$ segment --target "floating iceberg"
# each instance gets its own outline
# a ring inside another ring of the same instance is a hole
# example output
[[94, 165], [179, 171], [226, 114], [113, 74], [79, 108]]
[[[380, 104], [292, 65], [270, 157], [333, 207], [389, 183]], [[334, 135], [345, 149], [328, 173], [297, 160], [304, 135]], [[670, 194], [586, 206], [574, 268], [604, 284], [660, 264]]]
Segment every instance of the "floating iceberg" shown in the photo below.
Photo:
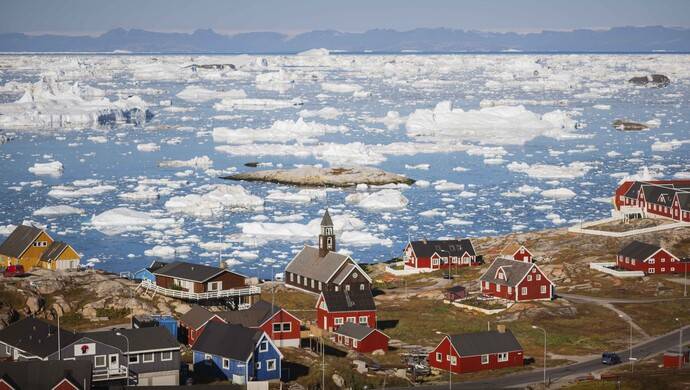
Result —
[[262, 208], [264, 201], [259, 197], [252, 195], [240, 185], [211, 185], [200, 189], [211, 189], [203, 195], [195, 194], [173, 197], [165, 203], [165, 208], [171, 212], [176, 213], [185, 214], [201, 218], [209, 218], [215, 216], [220, 216], [223, 212], [233, 210], [252, 210]]
[[371, 193], [356, 193], [348, 195], [345, 199], [346, 203], [351, 203], [363, 208], [376, 211], [383, 211], [403, 209], [409, 202], [408, 200], [400, 191], [391, 189], [386, 189]]
[[149, 228], [160, 230], [167, 228], [177, 223], [174, 218], [159, 218], [145, 212], [137, 211], [127, 208], [114, 208], [92, 217], [91, 221], [91, 225], [99, 231], [107, 235], [115, 235], [130, 231], [140, 231]]
[[57, 176], [61, 175], [64, 170], [63, 164], [57, 160], [53, 162], [45, 163], [36, 163], [31, 167], [27, 169], [36, 175], [46, 175]]
[[341, 125], [337, 126], [305, 121], [301, 117], [295, 121], [289, 120], [279, 120], [274, 122], [270, 128], [264, 129], [243, 128], [237, 129], [231, 129], [223, 127], [213, 128], [213, 138], [215, 142], [221, 142], [233, 144], [250, 144], [256, 142], [286, 142], [292, 140], [299, 140], [303, 142], [308, 139], [325, 135], [329, 133], [348, 132], [348, 127]]

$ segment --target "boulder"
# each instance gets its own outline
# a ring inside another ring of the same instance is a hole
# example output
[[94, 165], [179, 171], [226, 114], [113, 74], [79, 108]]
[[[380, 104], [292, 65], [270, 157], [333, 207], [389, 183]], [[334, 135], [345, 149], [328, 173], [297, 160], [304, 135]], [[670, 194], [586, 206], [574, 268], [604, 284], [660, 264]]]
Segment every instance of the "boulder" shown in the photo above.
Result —
[[343, 377], [339, 375], [334, 373], [332, 376], [332, 379], [335, 384], [338, 388], [343, 388], [343, 387], [345, 384], [344, 378]]
[[26, 310], [28, 310], [28, 314], [33, 314], [39, 312], [43, 307], [43, 303], [44, 305], [43, 299], [37, 296], [29, 296], [25, 302]]
[[649, 129], [649, 126], [645, 124], [631, 121], [618, 119], [613, 122], [613, 127], [618, 130], [627, 131], [637, 131]]
[[381, 349], [378, 349], [374, 351], [373, 350], [372, 355], [377, 356], [381, 356], [385, 355], [385, 351]]
[[651, 75], [634, 77], [629, 80], [630, 83], [640, 86], [667, 87], [670, 83], [670, 80], [667, 76], [660, 74], [653, 74]]

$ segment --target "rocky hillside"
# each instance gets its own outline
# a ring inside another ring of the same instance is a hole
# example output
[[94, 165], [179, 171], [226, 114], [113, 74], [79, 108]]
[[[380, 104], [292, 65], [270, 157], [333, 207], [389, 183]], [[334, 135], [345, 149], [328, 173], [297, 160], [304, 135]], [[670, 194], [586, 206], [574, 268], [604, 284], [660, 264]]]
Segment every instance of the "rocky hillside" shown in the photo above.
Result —
[[19, 278], [3, 278], [3, 282], [0, 286], [0, 328], [23, 316], [32, 315], [54, 321], [59, 315], [64, 326], [76, 329], [84, 329], [126, 323], [132, 315], [145, 314], [160, 314], [183, 313], [189, 310], [189, 305], [163, 297], [148, 298], [135, 293], [136, 283], [113, 274], [94, 270], [79, 272], [58, 273], [46, 270], [34, 270], [30, 276]]

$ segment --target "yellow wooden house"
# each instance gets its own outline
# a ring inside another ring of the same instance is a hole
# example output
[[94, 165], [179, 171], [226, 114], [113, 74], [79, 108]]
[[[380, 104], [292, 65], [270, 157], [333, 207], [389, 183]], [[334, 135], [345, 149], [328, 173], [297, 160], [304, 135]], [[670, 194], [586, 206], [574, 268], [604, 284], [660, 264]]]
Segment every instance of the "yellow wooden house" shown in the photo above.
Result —
[[21, 225], [14, 230], [0, 246], [0, 266], [5, 267], [11, 265], [22, 265], [27, 272], [35, 268], [44, 268], [54, 270], [79, 269], [80, 256], [70, 245], [59, 241], [54, 241], [50, 235], [44, 230], [33, 226]]

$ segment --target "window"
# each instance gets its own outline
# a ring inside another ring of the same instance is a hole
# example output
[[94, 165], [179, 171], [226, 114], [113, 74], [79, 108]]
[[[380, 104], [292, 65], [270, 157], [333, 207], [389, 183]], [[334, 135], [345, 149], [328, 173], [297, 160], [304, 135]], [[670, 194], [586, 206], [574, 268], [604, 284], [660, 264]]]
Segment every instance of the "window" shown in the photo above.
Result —
[[289, 322], [284, 322], [286, 323], [282, 323], [282, 332], [291, 332], [291, 323]]
[[161, 352], [161, 361], [171, 361], [173, 358], [172, 351], [163, 351], [165, 352]]
[[633, 258], [631, 261], [631, 265], [635, 265], [636, 262]]
[[290, 281], [293, 282], [294, 282], [294, 274], [290, 273]]
[[527, 281], [532, 281], [532, 276], [530, 275], [527, 276]]
[[311, 281], [311, 287], [312, 289], [315, 288], [315, 284], [313, 278]]
[[255, 366], [256, 370], [260, 370], [261, 368], [261, 362], [259, 361], [257, 362], [256, 362]]
[[230, 363], [229, 359], [225, 358], [223, 358], [222, 361], [222, 365], [223, 369], [229, 369], [230, 367]]
[[366, 284], [362, 283], [360, 285], [360, 291], [364, 291], [365, 289], [365, 285]]
[[497, 284], [496, 286], [496, 290], [497, 292], [501, 292], [501, 285]]
[[205, 354], [204, 356], [204, 360], [205, 364], [210, 366], [212, 363], [212, 355], [208, 354]]
[[358, 344], [358, 340], [354, 339], [353, 338], [352, 343], [353, 348], [357, 348]]
[[648, 263], [651, 264], [655, 264], [655, 260], [654, 258], [650, 258]]
[[512, 287], [508, 287], [508, 293], [509, 295], [512, 294]]
[[508, 353], [498, 353], [497, 358], [498, 362], [504, 362], [508, 361]]
[[660, 271], [663, 272], [665, 272], [665, 268], [663, 266]]
[[327, 244], [328, 248], [332, 248], [332, 237], [328, 237], [327, 240]]
[[276, 363], [276, 359], [270, 359], [266, 361], [267, 372], [268, 371], [275, 371], [277, 367]]
[[655, 273], [655, 269], [653, 268], [649, 268], [648, 271], [649, 274], [651, 274]]
[[440, 352], [436, 352], [436, 358], [437, 362], [442, 362], [442, 354]]
[[481, 358], [481, 364], [488, 364], [489, 362], [489, 355], [482, 355]]
[[342, 317], [337, 317], [335, 318], [334, 319], [334, 324], [337, 325], [342, 325], [344, 322]]
[[145, 363], [149, 363], [154, 362], [154, 354], [152, 353], [147, 353], [143, 354], [143, 362]]
[[368, 324], [368, 317], [366, 316], [359, 316], [359, 322], [360, 324], [364, 324], [364, 325]]
[[356, 317], [347, 317], [347, 322], [350, 323], [356, 323]]
[[133, 355], [129, 355], [128, 357], [128, 360], [129, 364], [135, 364], [139, 363], [139, 355], [137, 354]]
[[359, 276], [358, 275], [357, 272], [353, 272], [352, 274], [352, 278], [355, 279]]
[[47, 242], [45, 241], [35, 241], [33, 244], [34, 247], [45, 247], [47, 246]]
[[453, 356], [451, 356], [450, 361], [450, 362], [452, 366], [456, 366], [457, 364], [457, 357]]
[[528, 291], [526, 287], [522, 287], [521, 290], [521, 295], [527, 295], [527, 291]]
[[487, 290], [489, 287], [489, 282], [484, 282], [484, 286]]
[[11, 352], [10, 346], [9, 345], [5, 345], [5, 350], [7, 355], [8, 353], [8, 356]]
[[99, 367], [105, 367], [106, 365], [106, 356], [104, 355], [99, 355], [94, 357], [94, 366], [98, 368]]
[[274, 323], [273, 326], [273, 332], [276, 333], [281, 332], [282, 326], [282, 324], [280, 323]]
[[675, 272], [675, 267], [671, 267], [670, 271], [671, 269], [671, 272]]
[[345, 288], [346, 291], [350, 291], [350, 287], [352, 287], [350, 285], [346, 285]]
[[268, 350], [268, 341], [265, 340], [260, 343], [259, 352], [267, 352]]
[[536, 276], [536, 280], [539, 281], [541, 280], [541, 274], [537, 274]]
[[541, 286], [540, 287], [540, 293], [542, 294], [546, 294], [547, 286], [543, 285]]
[[318, 288], [320, 292], [322, 289], [322, 282], [318, 282]]

